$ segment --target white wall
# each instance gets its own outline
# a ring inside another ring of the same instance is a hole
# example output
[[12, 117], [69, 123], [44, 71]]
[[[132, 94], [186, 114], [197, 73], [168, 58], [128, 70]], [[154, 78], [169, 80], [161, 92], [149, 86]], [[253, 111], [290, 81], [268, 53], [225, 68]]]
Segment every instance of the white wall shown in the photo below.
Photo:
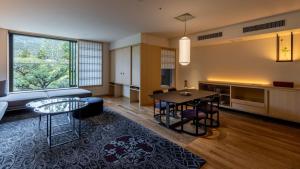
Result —
[[111, 43], [110, 44], [110, 50], [126, 47], [131, 46], [136, 44], [140, 44], [142, 39], [142, 35], [143, 34], [140, 33], [127, 37], [121, 39], [113, 42]]
[[[205, 32], [201, 32], [189, 35], [192, 44], [191, 55], [191, 63], [187, 66], [182, 66], [177, 63], [177, 71], [176, 80], [178, 89], [184, 87], [184, 80], [188, 80], [188, 85], [197, 88], [199, 80], [207, 80], [226, 81], [263, 84], [272, 84], [273, 81], [290, 81], [300, 85], [300, 78], [299, 74], [300, 70], [300, 36], [299, 32], [300, 24], [299, 19], [300, 15], [300, 11], [297, 11], [288, 13], [236, 24], [210, 30]], [[294, 38], [294, 57], [297, 61], [285, 63], [279, 63], [275, 62], [276, 58], [276, 33], [290, 32], [292, 31], [296, 34]], [[286, 26], [277, 28], [258, 31], [244, 34], [242, 31], [243, 27], [253, 25], [281, 20], [286, 19]], [[223, 37], [201, 41], [196, 40], [199, 35], [207, 34], [221, 31], [223, 32]], [[171, 46], [178, 49], [178, 38], [173, 38], [170, 42]]]
[[[236, 41], [248, 39], [257, 39], [257, 38], [274, 36], [277, 32], [280, 32], [289, 30], [298, 31], [299, 33], [300, 24], [299, 20], [300, 16], [300, 11], [296, 11], [292, 12], [279, 15], [272, 16], [251, 21], [230, 25], [223, 27], [210, 30], [192, 34], [188, 35], [192, 41], [191, 45], [194, 47], [198, 46], [213, 45], [217, 44], [228, 43], [232, 41]], [[270, 22], [278, 21], [280, 20], [284, 20], [286, 21], [285, 26], [257, 31], [247, 33], [243, 33], [243, 27], [248, 26], [250, 26], [262, 24]], [[223, 36], [219, 38], [198, 41], [198, 36], [200, 35], [204, 35], [212, 33], [216, 33], [217, 32], [223, 32]], [[177, 47], [178, 45], [178, 41], [180, 37], [176, 37], [178, 38], [173, 38], [169, 44], [173, 47]]]
[[166, 38], [156, 36], [144, 33], [142, 33], [142, 43], [146, 44], [151, 45], [157, 46], [164, 47], [168, 48], [170, 45], [169, 40]]
[[187, 66], [180, 66], [177, 60], [177, 87], [182, 88], [184, 84], [184, 80], [188, 80], [189, 86], [198, 87], [197, 85], [199, 80], [203, 80], [232, 81], [250, 83], [271, 83], [274, 81], [291, 81], [300, 84], [300, 35], [296, 34], [294, 38], [295, 42], [294, 47], [295, 56], [296, 61], [284, 63], [282, 62], [276, 62], [276, 37], [262, 39], [245, 41], [228, 43], [224, 44], [216, 45], [195, 47], [191, 49], [191, 63]]
[[152, 35], [151, 35], [147, 33], [137, 33], [139, 34], [132, 35], [110, 43], [110, 50], [132, 46], [143, 43], [144, 44], [152, 45], [157, 46], [164, 47], [168, 48], [170, 46], [169, 39]]

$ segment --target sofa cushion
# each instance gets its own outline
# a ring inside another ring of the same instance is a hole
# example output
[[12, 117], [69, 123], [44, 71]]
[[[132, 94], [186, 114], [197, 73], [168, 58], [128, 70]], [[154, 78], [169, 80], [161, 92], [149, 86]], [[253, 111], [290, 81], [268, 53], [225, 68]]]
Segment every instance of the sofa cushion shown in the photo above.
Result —
[[8, 95], [4, 97], [0, 97], [0, 101], [4, 101], [8, 102], [8, 107], [11, 108], [13, 107], [13, 109], [24, 108], [25, 108], [25, 106], [28, 102], [39, 99], [43, 99], [48, 97], [46, 93], [44, 92], [36, 91], [34, 92], [25, 92], [15, 93], [11, 93]]
[[82, 98], [79, 100], [86, 102], [88, 102], [90, 104], [95, 104], [102, 103], [103, 105], [103, 99], [102, 98], [94, 97], [85, 97], [87, 98]]
[[0, 102], [0, 120], [1, 120], [7, 108], [8, 104], [7, 102]]
[[31, 101], [41, 99], [45, 99], [49, 97], [64, 97], [68, 96], [75, 97], [88, 97], [92, 96], [92, 93], [90, 91], [83, 89], [73, 88], [75, 89], [63, 89], [47, 91], [36, 91], [28, 92], [10, 93], [9, 95], [2, 97], [0, 97], [0, 101], [8, 102], [8, 110], [15, 110], [22, 109], [26, 108], [26, 104], [30, 102]]
[[85, 107], [82, 111], [76, 112], [73, 113], [73, 117], [77, 118], [77, 119], [81, 117], [82, 118], [87, 118], [93, 116], [98, 115], [103, 112], [103, 100], [102, 98], [94, 97], [85, 97], [87, 98], [82, 98], [79, 100], [89, 103], [87, 107]]
[[55, 90], [51, 90], [47, 91], [48, 98], [49, 97], [60, 97], [71, 96], [84, 98], [82, 97], [88, 97], [92, 96], [92, 93], [88, 90], [76, 88], [72, 89], [65, 89]]
[[6, 96], [7, 94], [6, 84], [6, 80], [2, 80], [4, 81], [0, 81], [0, 97]]

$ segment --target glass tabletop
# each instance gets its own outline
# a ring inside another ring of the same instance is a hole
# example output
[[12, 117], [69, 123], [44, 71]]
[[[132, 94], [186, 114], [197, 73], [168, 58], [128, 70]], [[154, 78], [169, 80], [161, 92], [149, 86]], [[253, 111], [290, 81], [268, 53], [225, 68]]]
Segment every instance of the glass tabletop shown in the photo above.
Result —
[[88, 102], [81, 101], [77, 100], [71, 100], [67, 101], [55, 102], [53, 103], [45, 104], [41, 106], [34, 108], [34, 111], [38, 113], [45, 114], [57, 114], [69, 112], [75, 111], [83, 108], [87, 106], [88, 104]]
[[36, 108], [47, 104], [54, 103], [69, 101], [78, 101], [81, 99], [78, 97], [56, 97], [58, 98], [53, 98], [38, 100], [30, 102], [26, 104], [26, 107], [31, 108]]

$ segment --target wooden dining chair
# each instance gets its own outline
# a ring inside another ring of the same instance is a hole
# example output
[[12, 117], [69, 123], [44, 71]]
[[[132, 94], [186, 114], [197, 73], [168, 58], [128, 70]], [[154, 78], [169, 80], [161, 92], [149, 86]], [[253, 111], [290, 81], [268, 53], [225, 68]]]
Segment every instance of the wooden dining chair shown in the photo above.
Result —
[[[153, 99], [153, 103], [154, 117], [159, 116], [160, 116], [165, 113], [166, 107], [166, 103], [161, 101], [162, 100], [159, 100]], [[154, 92], [153, 90], [153, 95], [159, 94], [163, 94], [163, 91], [161, 90], [155, 90]], [[159, 114], [156, 114], [156, 109], [160, 110], [159, 111]]]
[[[220, 126], [219, 111], [220, 101], [220, 97], [219, 95], [215, 95], [209, 98], [209, 103], [207, 108], [208, 112], [207, 110], [208, 116], [208, 121], [207, 126], [210, 127], [218, 127]], [[217, 117], [214, 117], [215, 116]]]
[[[182, 131], [195, 136], [201, 136], [206, 134], [207, 132], [207, 128], [206, 124], [207, 120], [207, 109], [208, 101], [206, 100], [201, 100], [201, 101], [189, 103], [188, 107], [192, 107], [192, 109], [189, 109], [191, 108], [182, 111], [181, 118], [181, 131]], [[192, 123], [195, 127], [195, 131], [194, 133], [184, 130], [184, 124], [189, 123], [187, 122], [193, 121], [193, 123]], [[202, 132], [199, 132], [199, 129], [202, 129]]]
[[168, 91], [169, 92], [177, 91], [177, 89], [173, 87], [171, 88], [169, 88]]
[[[179, 110], [180, 105], [176, 105], [176, 110], [175, 108], [175, 104], [172, 104], [171, 102], [170, 107], [174, 108], [173, 115], [173, 117], [177, 117], [177, 113], [176, 115], [177, 111], [178, 110]], [[170, 88], [169, 87], [168, 92], [174, 92], [178, 90], [174, 87]]]
[[[153, 103], [154, 117], [155, 117], [159, 116], [161, 119], [161, 115], [165, 114], [166, 112], [167, 107], [167, 103], [163, 101], [159, 100], [153, 99]], [[169, 105], [169, 111], [172, 112], [173, 116], [174, 116], [175, 109], [175, 105], [171, 103]], [[161, 94], [165, 93], [161, 90], [155, 90], [154, 92], [153, 90], [153, 95], [157, 94]], [[160, 110], [159, 111], [159, 114], [156, 114], [156, 109]]]

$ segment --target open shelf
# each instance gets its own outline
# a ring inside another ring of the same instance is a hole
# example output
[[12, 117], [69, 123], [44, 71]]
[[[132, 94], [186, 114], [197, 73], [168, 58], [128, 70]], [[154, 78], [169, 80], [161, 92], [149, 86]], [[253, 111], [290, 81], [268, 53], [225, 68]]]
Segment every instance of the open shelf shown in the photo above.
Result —
[[245, 100], [239, 99], [231, 99], [232, 104], [233, 103], [247, 105], [259, 107], [264, 107], [264, 103], [252, 101]]
[[231, 107], [235, 109], [258, 114], [266, 114], [265, 101], [265, 90], [261, 88], [243, 87], [235, 86], [231, 86]]
[[220, 105], [222, 105], [228, 107], [230, 106], [230, 95], [220, 95]]
[[265, 98], [265, 94], [264, 89], [255, 88], [243, 87], [232, 86], [231, 89], [231, 97], [232, 99], [241, 100], [252, 102], [264, 103]]
[[248, 112], [257, 114], [266, 115], [268, 110], [267, 109], [267, 103], [265, 93], [266, 93], [264, 88], [249, 86], [242, 85], [242, 86], [231, 84], [222, 84], [210, 82], [199, 82], [199, 90], [203, 90], [212, 91], [219, 93], [220, 97], [220, 107], [233, 109]]
[[221, 93], [220, 96], [226, 96], [230, 97], [230, 94], [225, 94]]
[[204, 90], [217, 92], [220, 96], [220, 106], [223, 107], [227, 108], [230, 107], [230, 86], [223, 85], [219, 85], [203, 83], [199, 83], [199, 90]]
[[226, 95], [230, 95], [230, 86], [224, 85], [209, 84], [205, 83], [199, 83], [199, 89], [201, 90], [205, 90], [217, 92], [217, 93]]

